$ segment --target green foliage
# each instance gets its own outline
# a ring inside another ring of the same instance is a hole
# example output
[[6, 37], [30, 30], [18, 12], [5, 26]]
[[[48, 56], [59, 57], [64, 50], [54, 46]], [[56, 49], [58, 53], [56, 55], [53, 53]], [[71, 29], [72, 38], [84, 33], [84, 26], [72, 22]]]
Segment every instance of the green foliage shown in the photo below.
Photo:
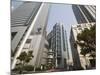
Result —
[[19, 63], [17, 63], [15, 69], [12, 70], [15, 71], [19, 71], [19, 73], [23, 73], [23, 71], [24, 71], [27, 70], [25, 71], [33, 70], [33, 66], [31, 65], [27, 65], [30, 61], [30, 59], [31, 61], [33, 57], [32, 53], [33, 55], [33, 51], [29, 51], [27, 52], [23, 51], [19, 56], [18, 58], [17, 56], [17, 60], [19, 60]]
[[48, 63], [47, 65], [46, 63], [46, 68], [49, 69], [50, 69], [55, 66], [54, 65], [53, 63]]
[[[77, 41], [76, 41], [79, 46], [81, 47], [81, 52], [79, 53], [83, 55], [86, 62], [86, 67], [87, 65], [86, 55], [89, 53], [91, 58], [92, 56], [94, 60], [95, 63], [96, 51], [96, 26], [92, 26], [90, 29], [86, 28], [80, 33], [77, 35]], [[88, 68], [87, 66], [86, 68]]]
[[[93, 25], [90, 29], [86, 28], [80, 33], [78, 34], [77, 39], [77, 45], [78, 43], [81, 47], [81, 54], [85, 56], [86, 54], [91, 53], [91, 55], [93, 51], [94, 53], [95, 54], [96, 48], [96, 27], [94, 26]], [[95, 55], [94, 55], [94, 56], [95, 56]]]
[[84, 56], [88, 53], [90, 52], [89, 48], [83, 47], [85, 48], [81, 48], [81, 50], [80, 54], [84, 55]]
[[26, 59], [27, 53], [25, 51], [21, 53], [19, 57], [17, 57], [18, 60], [23, 61]]
[[39, 71], [41, 71], [41, 69], [42, 68], [38, 67], [34, 70]]
[[34, 70], [34, 66], [30, 65], [26, 65], [25, 67], [24, 65], [24, 70], [27, 71], [33, 71]]
[[25, 51], [21, 53], [19, 57], [17, 57], [18, 60], [28, 63], [33, 57], [32, 53], [34, 53], [32, 51], [28, 51], [28, 53], [26, 53]]

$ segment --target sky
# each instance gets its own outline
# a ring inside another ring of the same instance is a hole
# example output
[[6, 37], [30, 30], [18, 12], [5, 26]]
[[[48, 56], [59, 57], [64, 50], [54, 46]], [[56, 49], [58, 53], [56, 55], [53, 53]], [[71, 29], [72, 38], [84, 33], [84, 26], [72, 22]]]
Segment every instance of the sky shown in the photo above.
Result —
[[[64, 28], [67, 32], [67, 35], [68, 39], [67, 37], [68, 41], [68, 43], [69, 53], [72, 60], [71, 53], [70, 45], [69, 41], [70, 31], [71, 25], [76, 24], [77, 24], [74, 14], [72, 10], [72, 8], [70, 4], [63, 4], [51, 3], [50, 11], [48, 17], [47, 29], [47, 33], [49, 33], [53, 28], [53, 27], [56, 23], [60, 23], [63, 24]], [[23, 3], [21, 2], [14, 2], [16, 1], [12, 2], [12, 9], [14, 10]]]
[[65, 4], [51, 4], [51, 8], [50, 9], [48, 22], [47, 27], [47, 32], [49, 33], [53, 28], [54, 24], [59, 23], [63, 24], [64, 28], [67, 32], [68, 46], [70, 58], [71, 62], [72, 60], [72, 55], [69, 41], [70, 33], [71, 25], [76, 24], [77, 24], [73, 11], [71, 6], [73, 5]]
[[21, 2], [17, 1], [15, 1], [13, 0], [11, 4], [12, 4], [11, 7], [12, 5], [11, 9], [12, 7], [12, 11], [19, 7], [23, 2], [19, 1]]
[[51, 4], [51, 8], [50, 9], [48, 22], [47, 26], [47, 30], [49, 33], [52, 29], [52, 28], [56, 22], [59, 23], [63, 24], [64, 27], [68, 33], [69, 36], [69, 33], [71, 25], [76, 24], [77, 23], [73, 12], [72, 9], [71, 5], [67, 4]]
[[[69, 33], [71, 25], [76, 24], [77, 24], [76, 20], [74, 15], [70, 4], [63, 4], [51, 3], [50, 12], [49, 13], [47, 27], [47, 32], [49, 33], [52, 29], [55, 23], [59, 23], [63, 24], [63, 25], [67, 32], [68, 37], [69, 35]], [[14, 10], [22, 4], [24, 2], [19, 1], [21, 2], [17, 2], [16, 0], [16, 2], [13, 0], [12, 3], [12, 10]]]

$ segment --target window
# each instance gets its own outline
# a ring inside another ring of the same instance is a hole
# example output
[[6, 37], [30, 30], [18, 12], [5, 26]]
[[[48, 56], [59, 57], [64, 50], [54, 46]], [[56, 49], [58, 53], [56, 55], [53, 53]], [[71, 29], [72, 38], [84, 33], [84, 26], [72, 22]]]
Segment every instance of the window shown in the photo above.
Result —
[[78, 30], [82, 30], [81, 26], [80, 28], [79, 26]]
[[46, 43], [45, 45], [45, 48], [48, 49], [49, 49], [49, 47]]
[[77, 27], [81, 27], [81, 25], [77, 25]]
[[64, 59], [64, 67], [66, 67], [67, 66], [66, 59], [65, 57]]
[[75, 43], [73, 43], [74, 47], [77, 48], [77, 44]]
[[30, 43], [31, 41], [31, 39], [27, 39], [26, 43]]
[[13, 40], [13, 39], [17, 33], [18, 32], [12, 32], [11, 35], [11, 40]]

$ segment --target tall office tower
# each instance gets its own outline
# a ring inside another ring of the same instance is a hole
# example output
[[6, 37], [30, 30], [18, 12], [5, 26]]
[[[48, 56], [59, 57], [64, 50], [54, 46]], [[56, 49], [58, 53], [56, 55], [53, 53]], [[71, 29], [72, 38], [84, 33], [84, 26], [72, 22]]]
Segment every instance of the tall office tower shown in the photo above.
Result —
[[82, 69], [82, 68], [85, 69], [88, 67], [89, 68], [93, 67], [96, 65], [92, 62], [94, 62], [93, 58], [89, 56], [91, 55], [89, 54], [86, 55], [86, 60], [83, 55], [80, 54], [81, 50], [80, 46], [76, 43], [77, 39], [77, 35], [80, 33], [81, 33], [82, 30], [84, 30], [84, 28], [88, 28], [89, 30], [90, 27], [95, 25], [95, 22], [91, 22], [93, 23], [85, 23], [74, 25], [72, 25], [70, 35], [70, 41], [72, 53], [73, 62], [74, 68], [75, 70]]
[[55, 66], [57, 68], [65, 68], [63, 67], [67, 68], [67, 59], [69, 59], [69, 57], [68, 53], [69, 55], [68, 50], [67, 39], [67, 35], [65, 30], [64, 29], [63, 24], [62, 26], [58, 23], [56, 23], [53, 28], [53, 30], [49, 33], [47, 37], [49, 44], [49, 48], [52, 50], [53, 54], [52, 53], [53, 57], [52, 62]]
[[47, 47], [48, 45], [48, 43], [46, 39], [45, 40], [46, 36], [46, 28], [48, 17], [49, 8], [49, 4], [48, 3], [32, 2], [27, 1], [23, 1], [23, 2], [19, 7], [12, 11], [11, 16], [11, 48], [12, 60], [12, 64], [11, 69], [14, 69], [16, 64], [20, 62], [16, 59], [19, 55], [20, 55], [22, 51], [27, 51], [25, 52], [32, 50], [33, 52], [33, 56], [34, 56], [32, 60], [31, 59], [30, 64], [34, 66], [34, 67], [38, 67], [42, 65], [46, 64], [46, 59], [48, 51]]
[[72, 8], [76, 18], [78, 24], [83, 23], [87, 23], [96, 22], [96, 7], [95, 6], [85, 5], [87, 6], [79, 5], [72, 5]]

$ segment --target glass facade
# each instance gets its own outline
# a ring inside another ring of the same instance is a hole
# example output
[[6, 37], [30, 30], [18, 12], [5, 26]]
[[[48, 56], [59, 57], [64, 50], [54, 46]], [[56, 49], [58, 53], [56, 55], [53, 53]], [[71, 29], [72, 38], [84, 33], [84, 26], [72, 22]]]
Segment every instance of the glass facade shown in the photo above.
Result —
[[89, 22], [95, 22], [95, 18], [94, 20], [93, 15], [92, 17], [90, 13], [84, 6], [80, 5], [81, 10], [83, 11], [87, 18]]
[[[13, 52], [19, 48], [17, 48], [21, 43], [21, 42], [25, 36], [25, 35], [29, 28], [35, 16], [38, 11], [38, 10], [40, 7], [41, 3], [37, 2], [26, 2], [28, 1], [24, 2], [17, 8], [11, 12], [11, 32], [12, 38], [10, 39], [14, 39], [12, 41], [11, 49], [12, 48], [11, 50], [14, 50], [11, 52]], [[17, 33], [16, 36], [17, 37], [14, 37], [15, 31]]]
[[[57, 22], [54, 26], [52, 31], [48, 34], [48, 38], [47, 38], [49, 43], [49, 47], [54, 51], [54, 55], [53, 60], [54, 58], [54, 63], [56, 66], [57, 67], [61, 67], [59, 68], [63, 67], [64, 68], [65, 63], [66, 65], [66, 61], [63, 59], [66, 59], [66, 57], [65, 55], [64, 57], [64, 52], [65, 54], [66, 55], [67, 55], [67, 53], [65, 53], [65, 52], [68, 48], [67, 47], [69, 46], [66, 45], [67, 41], [66, 39], [65, 41], [66, 36], [64, 35], [66, 34], [63, 26], [58, 23]], [[66, 42], [66, 43], [65, 44], [65, 42]]]
[[[77, 22], [79, 25], [81, 23], [95, 22], [96, 20], [95, 19], [94, 13], [96, 14], [96, 12], [92, 12], [95, 11], [95, 6], [72, 5], [72, 9], [73, 9], [74, 15], [75, 15]], [[92, 10], [89, 9], [91, 8]], [[90, 11], [92, 11], [90, 12]], [[88, 7], [89, 7], [89, 8]], [[88, 8], [88, 9], [87, 9]]]
[[80, 10], [77, 5], [72, 5], [72, 8], [75, 15], [75, 17], [78, 23], [86, 23], [87, 22]]
[[17, 33], [18, 32], [12, 32], [11, 35], [11, 40], [13, 40], [13, 39]]
[[[46, 3], [36, 2], [28, 2], [26, 1], [24, 2], [17, 8], [11, 12], [11, 33], [16, 32], [17, 32], [17, 34], [13, 39], [11, 43], [11, 49], [14, 54], [13, 57], [12, 65], [11, 68], [14, 69], [16, 65], [17, 61], [17, 59], [16, 59], [20, 54], [22, 51], [26, 51], [30, 50], [34, 51], [33, 54], [34, 58], [29, 62], [29, 64], [34, 66], [35, 64], [35, 67], [39, 67], [42, 64], [46, 64], [46, 59], [44, 58], [47, 58], [46, 53], [48, 47], [44, 44], [46, 43], [48, 46], [48, 42], [44, 39], [46, 39], [45, 37], [46, 33], [45, 30], [46, 32], [45, 26], [46, 28], [48, 18], [49, 6], [51, 4]], [[38, 34], [34, 34], [35, 31], [35, 33], [37, 32], [41, 32], [41, 33], [37, 35]], [[32, 36], [32, 38], [29, 37]], [[16, 53], [14, 52], [15, 50], [16, 52]]]

